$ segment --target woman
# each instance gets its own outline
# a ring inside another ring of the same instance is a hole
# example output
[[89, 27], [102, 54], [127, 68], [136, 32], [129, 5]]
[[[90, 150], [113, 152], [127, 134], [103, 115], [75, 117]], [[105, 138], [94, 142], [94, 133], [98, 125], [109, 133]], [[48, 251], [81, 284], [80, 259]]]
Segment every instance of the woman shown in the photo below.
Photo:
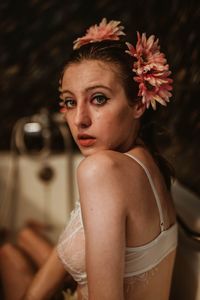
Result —
[[60, 81], [61, 104], [63, 113], [75, 141], [84, 157], [77, 170], [77, 176], [80, 199], [71, 215], [70, 221], [60, 238], [58, 245], [47, 262], [35, 278], [23, 299], [49, 299], [68, 271], [78, 283], [79, 298], [93, 300], [141, 300], [169, 300], [170, 286], [177, 244], [177, 229], [175, 213], [170, 193], [170, 170], [167, 164], [157, 151], [152, 139], [152, 131], [153, 112], [151, 106], [156, 110], [156, 102], [165, 105], [169, 100], [172, 80], [168, 77], [170, 73], [164, 54], [160, 53], [158, 43], [152, 35], [148, 40], [144, 33], [141, 38], [139, 33], [136, 47], [123, 41], [123, 28], [118, 21], [108, 22], [104, 18], [100, 24], [89, 28], [85, 36], [74, 41], [74, 50], [71, 57], [65, 66]]

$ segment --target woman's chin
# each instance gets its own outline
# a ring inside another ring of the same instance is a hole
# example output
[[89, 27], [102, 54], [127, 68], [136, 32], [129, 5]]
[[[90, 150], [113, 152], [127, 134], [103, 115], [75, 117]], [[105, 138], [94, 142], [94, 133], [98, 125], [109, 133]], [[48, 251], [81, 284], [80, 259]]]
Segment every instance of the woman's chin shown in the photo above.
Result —
[[82, 148], [84, 147], [79, 147], [81, 154], [85, 157], [89, 156], [96, 153], [100, 151], [106, 150], [110, 150], [108, 148], [104, 147], [89, 147], [85, 148], [87, 147]]

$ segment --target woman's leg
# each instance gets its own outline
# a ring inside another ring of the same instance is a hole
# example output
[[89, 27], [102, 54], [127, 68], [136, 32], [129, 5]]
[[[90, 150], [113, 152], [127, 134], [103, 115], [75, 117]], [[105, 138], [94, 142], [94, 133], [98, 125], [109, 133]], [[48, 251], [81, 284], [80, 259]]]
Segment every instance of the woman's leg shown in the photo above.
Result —
[[31, 282], [33, 278], [34, 274], [34, 270], [31, 265], [31, 262], [25, 257], [21, 251], [12, 245], [7, 243], [0, 248], [0, 272], [4, 297], [5, 300], [16, 300], [20, 299]]
[[45, 262], [47, 260], [53, 249], [53, 245], [45, 238], [34, 230], [28, 227], [24, 227], [18, 234], [16, 243], [20, 248], [23, 251], [31, 258], [38, 268], [40, 268]]
[[[16, 242], [17, 246], [16, 248], [10, 244], [5, 244], [0, 250], [0, 270], [3, 288], [5, 296], [5, 300], [18, 300], [23, 294], [31, 282], [36, 271], [45, 263], [53, 249], [53, 245], [46, 239], [34, 229], [28, 227], [24, 227], [18, 234]], [[63, 289], [70, 288], [73, 292], [76, 288], [76, 283], [69, 274], [66, 274], [66, 278], [63, 284]], [[57, 296], [54, 298], [57, 299]], [[17, 290], [15, 294], [16, 288]]]

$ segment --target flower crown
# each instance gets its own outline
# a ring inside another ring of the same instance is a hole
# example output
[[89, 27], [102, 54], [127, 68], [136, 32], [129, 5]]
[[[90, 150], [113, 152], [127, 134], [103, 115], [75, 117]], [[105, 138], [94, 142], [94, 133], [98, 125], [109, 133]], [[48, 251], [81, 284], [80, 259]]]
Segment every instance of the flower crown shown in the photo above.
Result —
[[[135, 47], [131, 43], [126, 43], [128, 48], [127, 53], [134, 58], [132, 71], [137, 75], [132, 78], [139, 84], [138, 96], [142, 98], [142, 103], [148, 108], [152, 106], [155, 111], [156, 108], [156, 102], [158, 102], [162, 105], [166, 106], [171, 96], [172, 84], [173, 80], [169, 76], [171, 72], [167, 63], [164, 53], [160, 52], [159, 40], [152, 35], [147, 39], [146, 34], [137, 32], [137, 43]], [[99, 42], [105, 40], [119, 40], [121, 35], [126, 35], [123, 31], [124, 27], [120, 25], [120, 21], [113, 21], [108, 22], [104, 17], [99, 25], [92, 26], [86, 31], [86, 35], [75, 40], [74, 43], [73, 49], [77, 49], [86, 44], [90, 43]]]

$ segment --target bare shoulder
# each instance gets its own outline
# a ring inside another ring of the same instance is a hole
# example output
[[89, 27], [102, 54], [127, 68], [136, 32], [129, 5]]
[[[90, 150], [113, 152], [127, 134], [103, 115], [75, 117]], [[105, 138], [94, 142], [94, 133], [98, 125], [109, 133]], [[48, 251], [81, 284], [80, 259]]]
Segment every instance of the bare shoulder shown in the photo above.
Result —
[[107, 150], [103, 150], [98, 152], [83, 159], [79, 165], [77, 171], [78, 176], [81, 177], [84, 175], [84, 177], [91, 176], [98, 173], [99, 175], [104, 173], [108, 174], [108, 172], [112, 172], [112, 171], [117, 169], [119, 170], [121, 165], [120, 161], [120, 157], [124, 155], [120, 153], [115, 151]]
[[[146, 179], [143, 171], [139, 165], [133, 161], [133, 163], [128, 156], [115, 151], [105, 150], [106, 151], [101, 151], [82, 160], [78, 168], [77, 173], [78, 185], [81, 202], [85, 204], [89, 201], [95, 203], [99, 206], [103, 201], [108, 207], [108, 204], [120, 207], [123, 211], [128, 209], [129, 203], [131, 201], [135, 201], [138, 199], [137, 194], [143, 187], [143, 183]], [[101, 199], [99, 201], [99, 195]]]
[[126, 185], [130, 184], [129, 179], [131, 182], [132, 187], [134, 183], [138, 185], [142, 181], [146, 178], [144, 171], [138, 163], [123, 153], [115, 151], [109, 150], [103, 150], [94, 154], [83, 159], [79, 165], [77, 170], [78, 182], [82, 181], [90, 180], [90, 182], [95, 182], [95, 180], [104, 180], [109, 178], [119, 183], [124, 189]]
[[78, 185], [81, 203], [84, 205], [89, 202], [96, 203], [95, 205], [99, 207], [101, 205], [106, 204], [105, 207], [112, 206], [119, 207], [123, 210], [125, 209], [127, 196], [127, 191], [126, 186], [128, 185], [125, 177], [124, 162], [126, 158], [124, 154], [118, 152], [107, 150], [101, 151], [82, 160], [78, 168], [77, 173]]

